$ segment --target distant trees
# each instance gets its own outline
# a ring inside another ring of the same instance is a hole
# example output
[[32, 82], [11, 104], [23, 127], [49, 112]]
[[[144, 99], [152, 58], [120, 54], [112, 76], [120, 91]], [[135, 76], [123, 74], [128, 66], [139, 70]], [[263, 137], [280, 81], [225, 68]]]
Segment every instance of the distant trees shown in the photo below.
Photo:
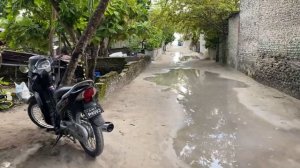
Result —
[[171, 21], [175, 27], [176, 31], [182, 33], [187, 38], [192, 39], [192, 43], [196, 43], [199, 39], [201, 33], [205, 35], [206, 47], [215, 48], [219, 42], [219, 41], [227, 32], [227, 20], [230, 15], [235, 12], [239, 11], [239, 0], [183, 0], [171, 0], [173, 1], [165, 0], [161, 0], [159, 3], [163, 5], [163, 10], [165, 14], [163, 18], [159, 17], [158, 19], [167, 20]]

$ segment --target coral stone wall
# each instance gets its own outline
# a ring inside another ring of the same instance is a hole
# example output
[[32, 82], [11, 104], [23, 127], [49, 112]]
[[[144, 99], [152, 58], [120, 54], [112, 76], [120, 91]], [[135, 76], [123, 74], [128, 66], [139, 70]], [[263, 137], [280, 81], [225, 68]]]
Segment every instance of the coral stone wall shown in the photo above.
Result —
[[[231, 17], [229, 20], [229, 31], [227, 45], [228, 52], [227, 57], [230, 64], [234, 63], [235, 58], [237, 63], [235, 66], [241, 71], [252, 77], [258, 81], [264, 84], [278, 89], [297, 98], [300, 98], [300, 0], [241, 0], [239, 19], [239, 27], [236, 28], [236, 16]], [[234, 45], [228, 45], [231, 44], [235, 44], [236, 36], [238, 30], [238, 54], [235, 54], [236, 52]]]

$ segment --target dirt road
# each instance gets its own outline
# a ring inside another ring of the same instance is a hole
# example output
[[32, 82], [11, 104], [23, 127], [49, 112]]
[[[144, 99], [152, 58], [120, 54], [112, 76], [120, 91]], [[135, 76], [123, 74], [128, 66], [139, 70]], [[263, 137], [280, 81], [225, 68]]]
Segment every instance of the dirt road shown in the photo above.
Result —
[[56, 147], [52, 147], [49, 138], [53, 141], [55, 137], [35, 127], [29, 120], [26, 113], [26, 106], [19, 106], [8, 112], [0, 114], [0, 167], [18, 167], [23, 168], [40, 167], [44, 168], [57, 167], [90, 167], [135, 168], [142, 167], [146, 168], [173, 167], [209, 167], [213, 168], [226, 167], [296, 167], [300, 167], [300, 101], [290, 97], [273, 89], [264, 86], [236, 71], [216, 64], [212, 61], [199, 59], [197, 54], [183, 48], [170, 48], [167, 53], [161, 56], [155, 61], [138, 77], [130, 84], [109, 98], [104, 104], [105, 111], [104, 115], [105, 119], [113, 122], [117, 128], [111, 133], [104, 133], [105, 147], [103, 154], [94, 160], [85, 155], [79, 144], [74, 144], [67, 140], [61, 141]]

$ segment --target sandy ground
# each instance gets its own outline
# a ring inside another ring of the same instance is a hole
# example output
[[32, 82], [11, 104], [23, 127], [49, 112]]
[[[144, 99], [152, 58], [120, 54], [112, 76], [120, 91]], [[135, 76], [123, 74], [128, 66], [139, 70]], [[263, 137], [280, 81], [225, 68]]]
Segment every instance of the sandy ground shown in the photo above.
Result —
[[[79, 144], [75, 144], [65, 139], [53, 148], [50, 143], [56, 138], [54, 136], [39, 129], [27, 118], [26, 105], [19, 106], [7, 112], [0, 113], [0, 168], [9, 167], [19, 167], [24, 168], [39, 167], [43, 168], [58, 167], [66, 168], [73, 167], [90, 167], [135, 168], [142, 167], [146, 168], [173, 167], [191, 167], [178, 157], [176, 152], [173, 147], [177, 132], [183, 125], [184, 115], [184, 110], [177, 100], [177, 94], [169, 90], [168, 87], [157, 85], [144, 79], [158, 73], [167, 72], [170, 68], [191, 67], [197, 67], [202, 70], [218, 73], [222, 77], [243, 82], [250, 87], [244, 88], [235, 88], [239, 102], [249, 109], [256, 116], [270, 125], [277, 129], [286, 130], [296, 138], [300, 138], [298, 135], [300, 128], [300, 101], [269, 87], [264, 86], [258, 83], [241, 73], [229, 68], [221, 66], [207, 60], [190, 62], [180, 66], [176, 62], [176, 52], [180, 52], [187, 55], [198, 55], [183, 48], [170, 48], [167, 53], [161, 56], [155, 61], [139, 76], [135, 80], [118, 92], [112, 95], [103, 104], [105, 111], [103, 115], [107, 121], [112, 121], [115, 125], [115, 130], [111, 133], [104, 133], [105, 147], [103, 154], [96, 159], [92, 159], [85, 155]], [[287, 167], [300, 167], [299, 160], [293, 159], [297, 156], [300, 156], [300, 143], [296, 142], [287, 148], [286, 156], [295, 155], [289, 159], [284, 160], [284, 163], [275, 163], [280, 167], [284, 165], [290, 165]], [[278, 141], [284, 151], [285, 146]]]

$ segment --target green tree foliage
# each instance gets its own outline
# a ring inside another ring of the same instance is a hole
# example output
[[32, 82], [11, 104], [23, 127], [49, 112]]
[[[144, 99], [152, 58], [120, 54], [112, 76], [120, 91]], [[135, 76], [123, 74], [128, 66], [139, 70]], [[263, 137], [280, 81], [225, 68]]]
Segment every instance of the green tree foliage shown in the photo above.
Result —
[[[13, 49], [23, 49], [27, 51], [46, 53], [49, 51], [49, 42], [51, 41], [49, 35], [52, 26], [53, 26], [57, 36], [61, 35], [63, 38], [63, 42], [69, 44], [70, 49], [72, 49], [85, 28], [89, 19], [91, 14], [90, 11], [94, 10], [93, 5], [97, 3], [92, 0], [67, 0], [61, 1], [57, 5], [59, 12], [57, 20], [52, 20], [53, 13], [51, 1], [37, 0], [1, 0], [1, 7], [0, 7], [2, 23], [0, 27], [5, 29], [5, 31], [0, 38], [3, 40], [7, 41], [9, 47]], [[92, 8], [90, 10], [91, 2], [93, 3]], [[20, 36], [20, 32], [23, 32]]]
[[4, 33], [1, 33], [0, 39], [7, 42], [8, 46], [13, 49], [22, 49], [26, 48], [27, 51], [35, 52], [40, 53], [45, 53], [48, 49], [48, 41], [47, 41], [49, 30], [49, 24], [51, 9], [49, 3], [42, 1], [24, 1], [2, 0], [1, 3], [1, 17], [0, 21], [1, 23], [0, 27], [5, 29]]
[[[1, 27], [6, 30], [0, 37], [2, 40], [7, 41], [8, 47], [15, 49], [23, 49], [26, 51], [36, 52], [46, 54], [49, 50], [49, 34], [52, 26], [55, 31], [56, 36], [61, 36], [64, 45], [71, 50], [74, 46], [85, 29], [92, 12], [100, 0], [75, 0], [53, 1], [57, 3], [49, 3], [52, 1], [36, 0], [1, 0], [0, 4]], [[171, 25], [165, 26], [162, 21], [159, 24], [152, 18], [157, 17], [162, 13], [160, 8], [150, 9], [151, 1], [147, 0], [111, 0], [105, 14], [105, 18], [103, 23], [98, 30], [92, 41], [95, 44], [100, 43], [103, 39], [108, 38], [110, 42], [121, 40], [127, 40], [133, 36], [140, 40], [140, 42], [147, 41], [149, 49], [159, 47], [163, 41], [170, 42], [173, 40], [172, 34], [175, 32]], [[58, 13], [57, 20], [52, 20], [52, 5]]]
[[28, 51], [46, 54], [48, 50], [48, 40], [44, 40], [48, 38], [49, 31], [48, 26], [49, 23], [42, 20], [38, 20], [27, 18], [23, 18], [25, 19], [18, 20], [13, 23], [15, 24], [8, 24], [11, 22], [8, 22], [7, 26], [5, 26], [6, 31], [2, 35], [5, 36], [5, 40], [10, 48], [19, 49], [25, 48]]
[[151, 26], [150, 24], [148, 38], [146, 39], [145, 48], [148, 50], [153, 50], [153, 49], [161, 47], [162, 44], [164, 39], [163, 38], [163, 31], [158, 28], [154, 26]]

